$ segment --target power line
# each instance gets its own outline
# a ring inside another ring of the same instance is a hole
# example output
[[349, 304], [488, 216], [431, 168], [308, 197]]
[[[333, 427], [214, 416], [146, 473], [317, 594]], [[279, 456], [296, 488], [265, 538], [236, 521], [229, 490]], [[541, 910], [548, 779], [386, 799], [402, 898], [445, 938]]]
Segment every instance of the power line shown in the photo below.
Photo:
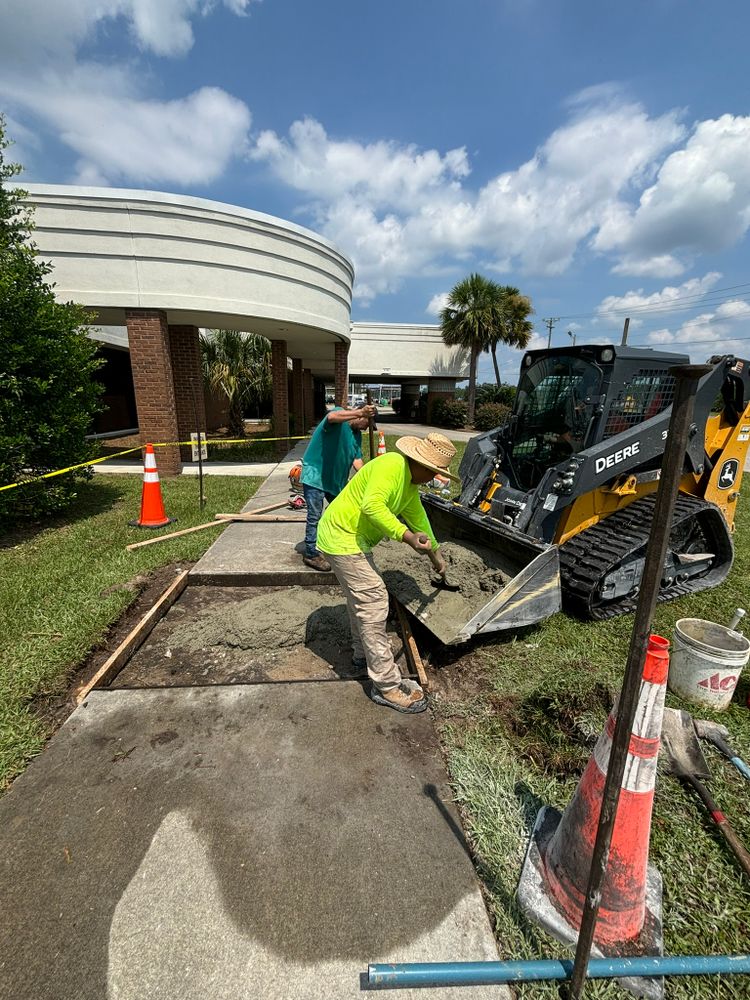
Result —
[[[677, 311], [681, 309], [697, 308], [702, 305], [719, 304], [723, 301], [730, 300], [737, 296], [727, 293], [736, 293], [739, 289], [744, 289], [750, 292], [750, 282], [683, 296], [678, 296], [668, 301], [655, 303], [651, 305], [647, 303], [640, 305], [635, 304], [619, 306], [604, 310], [606, 315], [626, 315]], [[554, 318], [554, 323], [561, 319], [566, 320], [592, 318], [602, 315], [602, 310], [595, 312], [572, 314]], [[542, 320], [546, 324], [548, 320]]]

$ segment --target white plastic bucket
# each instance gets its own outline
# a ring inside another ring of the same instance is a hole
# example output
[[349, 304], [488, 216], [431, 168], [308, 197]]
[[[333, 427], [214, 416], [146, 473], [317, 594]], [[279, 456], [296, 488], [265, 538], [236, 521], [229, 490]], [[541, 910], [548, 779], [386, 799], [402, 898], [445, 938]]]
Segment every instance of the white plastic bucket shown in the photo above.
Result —
[[700, 619], [686, 618], [676, 621], [673, 650], [670, 662], [668, 686], [675, 694], [697, 704], [710, 707], [715, 710], [722, 710], [728, 707], [743, 668], [750, 657], [750, 639], [722, 625]]

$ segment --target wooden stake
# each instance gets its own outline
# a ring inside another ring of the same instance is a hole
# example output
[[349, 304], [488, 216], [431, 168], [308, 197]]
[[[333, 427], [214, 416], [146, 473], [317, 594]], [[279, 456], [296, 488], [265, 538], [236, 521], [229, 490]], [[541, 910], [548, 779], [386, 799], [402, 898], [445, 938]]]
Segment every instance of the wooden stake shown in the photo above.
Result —
[[281, 522], [290, 523], [306, 523], [306, 517], [278, 515], [262, 515], [251, 517], [243, 517], [239, 523], [277, 523]]
[[226, 522], [214, 520], [210, 522], [162, 535], [155, 536], [145, 540], [127, 545], [126, 550], [130, 551], [171, 539], [191, 533], [213, 527], [225, 525]]
[[228, 514], [224, 513], [216, 514], [214, 519], [221, 520], [235, 520], [240, 521], [249, 519], [259, 515], [267, 513], [287, 506], [289, 501], [285, 500], [273, 504], [243, 513], [234, 513]]
[[404, 608], [398, 600], [394, 599], [394, 601], [404, 641], [404, 645], [411, 669], [417, 674], [421, 687], [427, 692], [429, 685], [428, 678]]
[[79, 705], [96, 685], [102, 683], [110, 683], [148, 636], [158, 622], [175, 602], [188, 585], [188, 571], [183, 571], [176, 578], [159, 599], [120, 644], [89, 681], [79, 688], [75, 694], [75, 704]]

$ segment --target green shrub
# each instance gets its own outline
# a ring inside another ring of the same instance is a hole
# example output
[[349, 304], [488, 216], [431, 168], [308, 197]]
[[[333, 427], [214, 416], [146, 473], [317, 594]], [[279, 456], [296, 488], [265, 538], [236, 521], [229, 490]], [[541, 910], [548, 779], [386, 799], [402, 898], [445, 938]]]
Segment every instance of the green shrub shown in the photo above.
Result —
[[432, 424], [448, 429], [457, 429], [462, 428], [466, 425], [467, 415], [467, 404], [461, 401], [452, 399], [437, 398], [432, 405], [430, 419]]
[[502, 425], [506, 422], [512, 411], [508, 406], [501, 403], [485, 403], [477, 408], [475, 414], [474, 426], [476, 430], [483, 432], [491, 430]]
[[[44, 473], [77, 464], [94, 457], [97, 449], [84, 438], [98, 409], [101, 386], [92, 379], [100, 364], [95, 343], [86, 336], [88, 315], [79, 305], [57, 303], [47, 277], [52, 267], [37, 258], [35, 245], [29, 239], [33, 226], [29, 210], [23, 203], [25, 192], [7, 186], [6, 182], [21, 171], [18, 165], [5, 163], [3, 152], [10, 143], [5, 138], [5, 121], [0, 115], [0, 485], [27, 480]], [[37, 517], [65, 507], [76, 496], [76, 483], [92, 474], [86, 469], [29, 485], [0, 492], [0, 515], [5, 522]]]
[[476, 406], [479, 407], [488, 403], [500, 403], [512, 409], [515, 400], [516, 390], [515, 386], [505, 383], [498, 386], [494, 383], [482, 383], [476, 387]]

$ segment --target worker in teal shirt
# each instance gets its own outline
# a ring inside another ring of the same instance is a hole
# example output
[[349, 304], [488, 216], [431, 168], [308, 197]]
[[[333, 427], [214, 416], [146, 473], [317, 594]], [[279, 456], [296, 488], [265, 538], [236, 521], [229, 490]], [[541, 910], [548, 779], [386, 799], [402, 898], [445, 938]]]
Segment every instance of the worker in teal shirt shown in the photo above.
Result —
[[312, 568], [324, 572], [331, 572], [330, 564], [317, 549], [317, 527], [323, 512], [324, 500], [332, 501], [346, 486], [351, 468], [359, 469], [363, 465], [361, 439], [361, 432], [368, 427], [370, 418], [377, 415], [376, 406], [367, 405], [354, 409], [335, 408], [327, 413], [314, 432], [305, 452], [300, 480], [303, 487], [307, 516], [303, 562]]

